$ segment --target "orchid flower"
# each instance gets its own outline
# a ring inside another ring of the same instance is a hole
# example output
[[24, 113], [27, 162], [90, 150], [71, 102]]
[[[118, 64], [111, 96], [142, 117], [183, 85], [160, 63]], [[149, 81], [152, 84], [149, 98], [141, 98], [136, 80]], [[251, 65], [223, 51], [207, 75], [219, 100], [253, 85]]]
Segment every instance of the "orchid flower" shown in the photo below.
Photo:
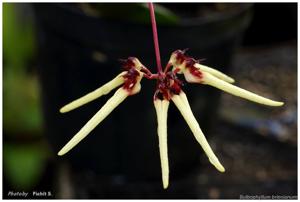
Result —
[[234, 79], [226, 75], [221, 72], [209, 67], [205, 66], [201, 64], [195, 59], [185, 55], [185, 51], [179, 50], [173, 52], [170, 58], [168, 66], [173, 65], [174, 69], [178, 74], [183, 73], [185, 78], [187, 82], [193, 83], [206, 84], [217, 88], [231, 94], [260, 104], [272, 106], [281, 106], [285, 103], [271, 100], [258, 95], [231, 84], [234, 83]]
[[183, 74], [186, 81], [190, 83], [208, 84], [233, 95], [261, 104], [271, 106], [280, 106], [285, 103], [279, 102], [268, 99], [233, 85], [234, 79], [213, 68], [200, 64], [200, 61], [186, 55], [185, 51], [179, 50], [173, 52], [163, 72], [161, 67], [157, 33], [153, 4], [149, 3], [155, 48], [158, 73], [154, 74], [135, 57], [130, 57], [126, 60], [123, 60], [123, 67], [126, 71], [122, 72], [112, 80], [94, 91], [68, 104], [60, 109], [61, 114], [79, 107], [100, 97], [107, 94], [118, 86], [122, 85], [106, 103], [79, 131], [58, 153], [60, 156], [65, 154], [80, 142], [84, 138], [99, 124], [121, 103], [129, 96], [138, 93], [141, 88], [140, 80], [144, 77], [151, 80], [153, 79], [157, 81], [157, 85], [153, 100], [156, 113], [158, 126], [157, 130], [159, 142], [159, 146], [161, 165], [162, 179], [164, 190], [169, 186], [169, 168], [167, 138], [167, 117], [169, 104], [172, 100], [191, 130], [195, 138], [202, 148], [207, 156], [211, 164], [215, 166], [218, 171], [225, 172], [225, 169], [216, 156], [211, 148], [200, 127], [194, 115], [190, 106], [186, 95], [182, 89], [183, 83], [177, 76]]
[[143, 67], [143, 66], [138, 59], [133, 57], [129, 57], [128, 59], [123, 61], [123, 68], [128, 71], [122, 72], [116, 77], [112, 80], [94, 91], [66, 105], [60, 109], [61, 114], [62, 113], [68, 112], [100, 97], [103, 95], [108, 94], [110, 91], [123, 84], [115, 93], [104, 105], [82, 128], [58, 153], [59, 156], [63, 155], [69, 151], [75, 146], [84, 138], [100, 123], [121, 103], [125, 100], [128, 96], [136, 94], [140, 91], [141, 87], [140, 82], [143, 77], [144, 73], [140, 71]]

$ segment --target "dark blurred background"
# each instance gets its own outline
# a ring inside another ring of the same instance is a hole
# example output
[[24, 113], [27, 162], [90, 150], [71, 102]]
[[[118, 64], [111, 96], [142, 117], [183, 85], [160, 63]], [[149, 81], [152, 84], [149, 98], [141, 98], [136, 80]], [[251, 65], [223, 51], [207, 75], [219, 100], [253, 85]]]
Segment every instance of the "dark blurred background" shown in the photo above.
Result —
[[[147, 84], [138, 97], [146, 97], [149, 101], [134, 102], [135, 97], [125, 102], [115, 114], [94, 131], [94, 135], [83, 141], [65, 157], [59, 157], [55, 154], [103, 104], [107, 97], [69, 114], [63, 115], [58, 113], [59, 107], [97, 87], [109, 80], [120, 71], [118, 59], [135, 55], [147, 66], [154, 70], [154, 52], [147, 8], [142, 4], [47, 4], [3, 3], [3, 198], [25, 198], [9, 195], [9, 191], [24, 191], [29, 193], [28, 198], [191, 198], [209, 199], [226, 198], [238, 199], [249, 196], [297, 196], [297, 3], [215, 4], [159, 4], [156, 10], [163, 62], [166, 62], [172, 50], [190, 48], [190, 55], [205, 58], [204, 64], [216, 65], [236, 79], [237, 85], [261, 95], [285, 102], [284, 107], [274, 108], [256, 105], [206, 86], [196, 87], [185, 86], [191, 97], [192, 106], [199, 124], [203, 126], [210, 143], [226, 170], [225, 174], [220, 174], [209, 164], [200, 147], [192, 138], [192, 134], [181, 134], [191, 139], [182, 139], [174, 134], [178, 128], [169, 123], [170, 181], [170, 188], [163, 191], [160, 178], [160, 168], [156, 135], [156, 123], [154, 111], [151, 101], [153, 90], [148, 90]], [[127, 106], [132, 110], [134, 106], [145, 107], [140, 113], [147, 113], [145, 118], [140, 118], [143, 114], [135, 114], [130, 118], [132, 122], [147, 120], [139, 141], [134, 135], [127, 135], [131, 129], [124, 121], [128, 116]], [[170, 108], [169, 122], [184, 124], [175, 109]], [[138, 149], [149, 150], [149, 153], [140, 153]], [[185, 124], [182, 132], [190, 133]], [[192, 35], [200, 27], [199, 35]], [[39, 197], [32, 192], [41, 192]], [[129, 40], [129, 35], [137, 40]], [[98, 135], [98, 139], [88, 139]], [[121, 159], [119, 153], [124, 153]], [[194, 48], [188, 44], [195, 44]], [[181, 142], [183, 146], [177, 146]]]

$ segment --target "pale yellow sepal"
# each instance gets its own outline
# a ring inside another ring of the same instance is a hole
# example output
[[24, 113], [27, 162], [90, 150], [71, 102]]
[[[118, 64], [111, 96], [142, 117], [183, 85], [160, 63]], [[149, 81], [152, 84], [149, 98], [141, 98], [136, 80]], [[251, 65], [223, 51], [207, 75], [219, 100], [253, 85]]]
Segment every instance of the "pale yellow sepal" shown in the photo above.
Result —
[[162, 177], [163, 185], [164, 189], [167, 189], [169, 184], [169, 170], [168, 155], [167, 136], [167, 116], [169, 104], [169, 101], [156, 99], [154, 102], [154, 105], [156, 110], [158, 126], [157, 133], [158, 131], [159, 142], [159, 146], [161, 165]]
[[210, 162], [221, 172], [225, 172], [224, 168], [215, 155], [207, 141], [201, 129], [194, 116], [190, 107], [186, 96], [184, 92], [183, 91], [178, 95], [174, 95], [172, 96], [172, 100], [181, 113], [185, 120], [189, 126], [196, 139], [201, 146], [208, 157]]
[[281, 106], [285, 103], [282, 102], [274, 101], [270, 99], [260, 96], [251, 92], [238, 87], [224, 81], [214, 76], [209, 73], [205, 72], [203, 72], [202, 84], [207, 84], [217, 88], [231, 94], [260, 104], [271, 106]]
[[125, 100], [127, 96], [129, 96], [128, 92], [122, 88], [119, 88], [115, 93], [106, 103], [92, 118], [88, 121], [74, 137], [58, 152], [58, 155], [61, 156], [68, 152], [69, 151], [75, 146], [84, 138], [100, 123], [116, 108], [119, 104]]
[[197, 63], [195, 65], [196, 69], [197, 68], [201, 71], [210, 73], [211, 74], [220, 79], [230, 83], [234, 83], [235, 81], [234, 79], [223, 73], [213, 68]]
[[114, 78], [114, 79], [95, 90], [82, 97], [75, 100], [61, 108], [60, 111], [61, 113], [65, 113], [70, 111], [81, 106], [98, 98], [109, 93], [112, 90], [119, 86], [124, 82], [124, 78], [122, 77], [127, 73], [124, 71]]

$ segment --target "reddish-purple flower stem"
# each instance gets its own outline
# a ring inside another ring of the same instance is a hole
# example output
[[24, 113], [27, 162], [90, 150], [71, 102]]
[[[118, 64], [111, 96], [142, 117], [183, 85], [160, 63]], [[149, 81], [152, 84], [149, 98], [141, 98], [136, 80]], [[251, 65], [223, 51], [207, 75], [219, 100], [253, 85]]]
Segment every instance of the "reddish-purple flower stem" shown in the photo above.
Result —
[[155, 16], [153, 3], [148, 3], [150, 14], [152, 27], [153, 35], [154, 44], [156, 59], [157, 64], [158, 74], [161, 75], [163, 74], [161, 64], [160, 54], [158, 38], [156, 22]]

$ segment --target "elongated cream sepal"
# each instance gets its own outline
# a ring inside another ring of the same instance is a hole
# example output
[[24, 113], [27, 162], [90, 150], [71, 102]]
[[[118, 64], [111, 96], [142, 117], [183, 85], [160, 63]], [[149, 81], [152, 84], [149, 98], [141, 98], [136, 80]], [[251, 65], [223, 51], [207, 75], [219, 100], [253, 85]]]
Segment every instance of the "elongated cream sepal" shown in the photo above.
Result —
[[202, 71], [207, 72], [211, 74], [220, 79], [230, 83], [234, 83], [235, 81], [234, 79], [223, 73], [213, 68], [197, 63], [196, 62], [195, 67], [201, 70]]
[[189, 126], [196, 139], [201, 146], [208, 157], [210, 162], [221, 172], [224, 172], [225, 170], [212, 150], [205, 137], [190, 108], [186, 97], [183, 91], [182, 93], [181, 91], [180, 95], [174, 95], [172, 96], [172, 100], [175, 104], [178, 109], [181, 113], [185, 120]]
[[169, 101], [165, 100], [160, 100], [158, 99], [154, 101], [154, 105], [156, 110], [158, 126], [157, 133], [158, 131], [159, 142], [159, 146], [161, 165], [162, 177], [163, 185], [164, 189], [167, 189], [169, 184], [169, 170], [168, 155], [167, 136], [167, 114], [169, 105]]
[[100, 123], [116, 108], [119, 104], [125, 100], [128, 95], [129, 95], [127, 91], [122, 88], [119, 88], [115, 93], [105, 104], [91, 119], [87, 122], [73, 138], [58, 152], [58, 155], [61, 156], [68, 152], [69, 151], [75, 146], [84, 138]]
[[124, 82], [124, 78], [123, 77], [126, 73], [127, 72], [122, 72], [112, 80], [95, 90], [91, 92], [86, 95], [75, 100], [61, 108], [60, 111], [61, 113], [65, 113], [70, 111], [81, 106], [98, 98], [109, 93], [112, 90], [119, 86]]
[[285, 103], [281, 102], [275, 101], [263, 97], [246, 90], [243, 89], [228, 83], [220, 79], [219, 79], [212, 75], [206, 72], [203, 72], [203, 76], [202, 80], [201, 80], [203, 84], [207, 84], [217, 88], [231, 94], [260, 104], [271, 106], [281, 106]]

